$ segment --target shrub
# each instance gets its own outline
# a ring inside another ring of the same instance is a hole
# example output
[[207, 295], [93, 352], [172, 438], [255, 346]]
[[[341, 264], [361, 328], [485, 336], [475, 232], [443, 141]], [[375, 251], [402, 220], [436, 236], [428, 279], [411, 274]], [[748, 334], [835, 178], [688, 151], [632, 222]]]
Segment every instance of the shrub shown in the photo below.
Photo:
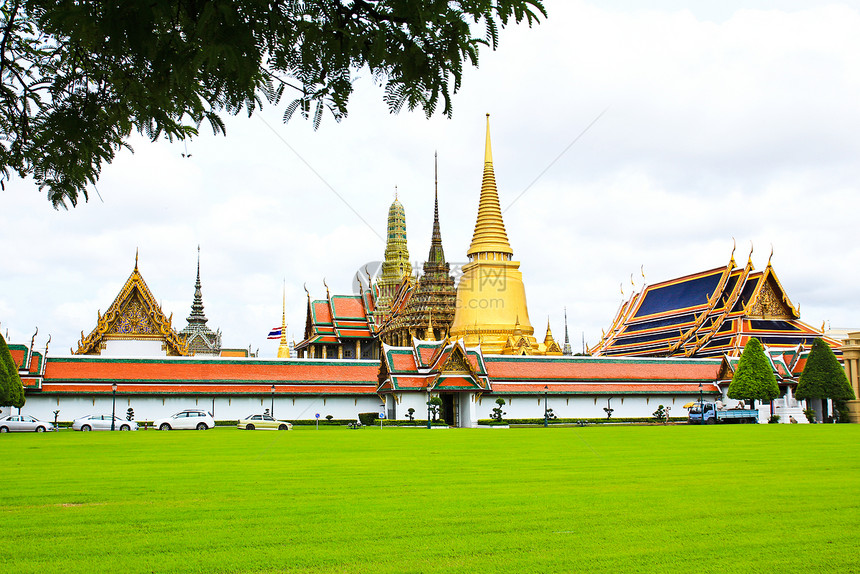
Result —
[[327, 421], [331, 421], [334, 418], [333, 415], [329, 414], [330, 415], [326, 415], [326, 417], [325, 417]]
[[415, 409], [410, 407], [407, 411], [407, 418], [408, 418], [410, 422], [414, 421], [414, 417]]
[[816, 414], [817, 414], [815, 410], [811, 408], [807, 408], [803, 410], [803, 412], [809, 423], [815, 423], [816, 421]]
[[664, 405], [660, 404], [657, 409], [653, 414], [653, 418], [659, 422], [663, 422], [666, 417], [666, 413]]
[[768, 421], [769, 424], [774, 424], [778, 423], [781, 418], [781, 416], [776, 414], [772, 415], [771, 415]]
[[127, 410], [126, 417], [128, 421], [133, 421], [134, 419], [134, 412], [133, 408], [129, 407]]
[[373, 425], [375, 421], [377, 421], [379, 417], [379, 413], [375, 412], [368, 413], [358, 413], [359, 421], [364, 425]]
[[503, 416], [507, 413], [502, 410], [502, 406], [505, 404], [505, 400], [501, 398], [497, 398], [495, 402], [498, 406], [492, 409], [490, 416], [491, 419], [497, 423], [502, 422]]

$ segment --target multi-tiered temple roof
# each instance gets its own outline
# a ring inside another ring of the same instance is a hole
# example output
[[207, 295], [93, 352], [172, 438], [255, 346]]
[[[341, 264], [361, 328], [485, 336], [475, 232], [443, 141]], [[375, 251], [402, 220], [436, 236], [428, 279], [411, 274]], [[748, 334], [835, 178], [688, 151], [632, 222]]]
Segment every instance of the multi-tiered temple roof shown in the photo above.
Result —
[[823, 332], [800, 321], [800, 313], [787, 296], [769, 260], [764, 271], [755, 271], [750, 258], [743, 267], [737, 266], [733, 257], [727, 265], [645, 287], [622, 303], [613, 322], [598, 344], [589, 350], [595, 355], [714, 357], [723, 355], [738, 356], [749, 338], [756, 337], [770, 349], [789, 349], [812, 344], [814, 339], [823, 337], [835, 350], [839, 345], [837, 341], [824, 337]]

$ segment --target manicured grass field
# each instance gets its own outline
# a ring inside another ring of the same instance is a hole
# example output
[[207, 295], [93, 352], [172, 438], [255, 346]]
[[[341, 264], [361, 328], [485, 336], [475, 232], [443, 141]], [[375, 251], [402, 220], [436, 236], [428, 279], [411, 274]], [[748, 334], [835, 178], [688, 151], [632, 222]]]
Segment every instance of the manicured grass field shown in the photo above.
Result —
[[222, 573], [319, 572], [378, 573], [424, 572], [830, 572], [860, 572], [860, 425], [738, 425], [730, 426], [650, 426], [450, 430], [302, 428], [289, 432], [246, 432], [227, 428], [210, 431], [14, 434], [0, 435], [0, 538], [0, 572], [132, 572]]

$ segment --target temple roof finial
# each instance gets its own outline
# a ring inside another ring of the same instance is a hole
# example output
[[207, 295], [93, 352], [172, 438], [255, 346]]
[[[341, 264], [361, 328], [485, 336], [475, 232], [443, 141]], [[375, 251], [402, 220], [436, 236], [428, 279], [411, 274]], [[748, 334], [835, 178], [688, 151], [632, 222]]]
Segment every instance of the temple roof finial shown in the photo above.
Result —
[[136, 247], [135, 260], [135, 265], [134, 269], [137, 270], [138, 268], [138, 264], [139, 248]]

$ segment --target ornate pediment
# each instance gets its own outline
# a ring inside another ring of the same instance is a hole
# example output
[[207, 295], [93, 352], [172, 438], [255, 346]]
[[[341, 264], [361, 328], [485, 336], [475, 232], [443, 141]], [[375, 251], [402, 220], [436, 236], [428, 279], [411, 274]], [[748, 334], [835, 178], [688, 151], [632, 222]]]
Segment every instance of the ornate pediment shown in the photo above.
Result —
[[762, 279], [763, 284], [759, 290], [756, 297], [748, 309], [748, 315], [752, 317], [759, 317], [763, 319], [779, 319], [790, 320], [796, 318], [792, 308], [777, 282], [772, 279], [772, 276], [768, 276]]
[[104, 314], [99, 313], [96, 327], [87, 337], [82, 334], [75, 354], [99, 354], [105, 347], [105, 342], [112, 339], [133, 340], [162, 340], [166, 355], [189, 355], [186, 342], [171, 327], [172, 316], [166, 317], [150, 291], [138, 269], [136, 260], [135, 268], [113, 302]]

